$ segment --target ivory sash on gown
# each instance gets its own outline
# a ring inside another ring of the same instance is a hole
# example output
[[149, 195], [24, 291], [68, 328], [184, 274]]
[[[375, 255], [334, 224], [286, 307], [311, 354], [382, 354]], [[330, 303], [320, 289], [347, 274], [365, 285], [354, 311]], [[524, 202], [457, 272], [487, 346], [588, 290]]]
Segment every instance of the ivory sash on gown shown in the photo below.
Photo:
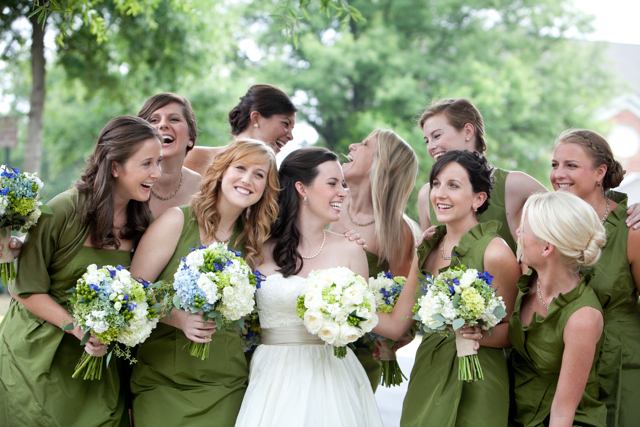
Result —
[[271, 328], [261, 328], [261, 345], [323, 345], [326, 343], [316, 335], [313, 335], [309, 333], [304, 325], [293, 325], [295, 326], [290, 326]]

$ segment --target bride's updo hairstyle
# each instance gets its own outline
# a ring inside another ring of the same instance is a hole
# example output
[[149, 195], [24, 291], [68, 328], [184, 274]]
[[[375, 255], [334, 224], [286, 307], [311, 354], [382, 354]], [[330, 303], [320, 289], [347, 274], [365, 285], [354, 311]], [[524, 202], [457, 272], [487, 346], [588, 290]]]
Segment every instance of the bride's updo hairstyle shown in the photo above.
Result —
[[475, 152], [457, 150], [453, 150], [446, 153], [436, 161], [431, 170], [429, 179], [430, 187], [433, 188], [434, 181], [446, 166], [454, 161], [466, 169], [474, 193], [477, 194], [482, 192], [486, 193], [486, 199], [484, 203], [476, 209], [478, 215], [484, 212], [488, 209], [493, 185], [493, 180], [491, 176], [492, 168], [485, 157]]
[[563, 132], [556, 140], [556, 147], [561, 143], [565, 142], [580, 145], [593, 160], [592, 167], [597, 168], [602, 165], [608, 167], [602, 183], [602, 187], [603, 191], [618, 187], [621, 183], [624, 177], [625, 171], [620, 163], [614, 159], [612, 151], [608, 143], [604, 137], [595, 132], [583, 129], [574, 129]]
[[310, 186], [319, 174], [319, 165], [331, 161], [338, 162], [338, 156], [324, 147], [311, 147], [295, 150], [285, 158], [280, 166], [279, 175], [281, 191], [278, 200], [278, 217], [272, 229], [272, 235], [276, 242], [273, 251], [274, 262], [280, 267], [278, 271], [285, 277], [297, 274], [303, 267], [303, 259], [297, 248], [300, 242], [300, 232], [296, 225], [296, 221], [302, 200], [295, 186], [296, 182], [300, 182], [306, 186]]
[[540, 193], [530, 196], [524, 206], [522, 215], [521, 226], [526, 215], [531, 231], [538, 240], [552, 244], [559, 255], [562, 263], [571, 270], [576, 270], [583, 266], [591, 266], [597, 262], [601, 254], [601, 249], [605, 243], [605, 230], [595, 211], [587, 202], [572, 194], [562, 191], [547, 193]]
[[231, 135], [238, 135], [247, 129], [251, 123], [250, 116], [253, 111], [257, 111], [263, 117], [268, 119], [276, 114], [291, 115], [298, 111], [289, 96], [277, 87], [266, 84], [258, 84], [251, 87], [245, 95], [240, 98], [240, 102], [230, 111], [228, 120], [231, 126]]

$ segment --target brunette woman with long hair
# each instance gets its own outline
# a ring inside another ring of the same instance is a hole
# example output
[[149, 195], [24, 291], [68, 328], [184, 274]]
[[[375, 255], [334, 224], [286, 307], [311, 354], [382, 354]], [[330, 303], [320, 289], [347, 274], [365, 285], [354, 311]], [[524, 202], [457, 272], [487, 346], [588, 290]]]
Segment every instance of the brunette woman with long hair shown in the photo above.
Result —
[[[119, 364], [114, 357], [100, 380], [87, 381], [72, 378], [75, 366], [84, 351], [80, 343], [85, 335], [79, 325], [63, 333], [62, 327], [74, 321], [68, 310], [68, 292], [91, 264], [130, 266], [132, 250], [150, 223], [149, 197], [151, 187], [160, 176], [161, 134], [140, 117], [125, 116], [112, 119], [100, 133], [94, 151], [87, 159], [87, 165], [78, 184], [53, 198], [48, 204], [53, 213], [41, 215], [36, 226], [28, 232], [18, 263], [19, 268], [15, 285], [10, 290], [14, 298], [0, 328], [0, 425], [85, 425], [118, 426], [123, 419], [128, 422], [123, 395], [120, 391]], [[105, 346], [93, 337], [85, 344], [88, 351], [99, 351]]]

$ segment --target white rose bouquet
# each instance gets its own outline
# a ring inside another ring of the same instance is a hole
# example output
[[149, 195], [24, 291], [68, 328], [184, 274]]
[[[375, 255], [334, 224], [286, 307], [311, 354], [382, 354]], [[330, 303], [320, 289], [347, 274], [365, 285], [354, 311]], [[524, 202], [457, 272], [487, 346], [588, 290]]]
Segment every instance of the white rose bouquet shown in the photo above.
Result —
[[[377, 277], [370, 277], [369, 282], [369, 287], [375, 296], [376, 300], [377, 311], [384, 313], [391, 313], [406, 282], [406, 277], [397, 275], [394, 279], [390, 273], [384, 272], [379, 272]], [[402, 372], [398, 363], [395, 352], [392, 349], [395, 343], [394, 341], [372, 333], [370, 338], [380, 340], [380, 357], [382, 361], [382, 375], [381, 384], [388, 387], [400, 385], [406, 377]]]
[[[242, 318], [253, 311], [255, 305], [254, 296], [258, 284], [258, 280], [244, 260], [240, 257], [241, 253], [228, 248], [224, 243], [215, 243], [207, 247], [201, 246], [191, 252], [181, 260], [178, 270], [175, 274], [173, 286], [175, 293], [173, 297], [173, 305], [177, 308], [196, 313], [201, 312], [205, 322], [212, 318], [216, 323], [218, 327], [233, 328], [243, 327], [244, 323]], [[209, 355], [210, 343], [199, 343], [189, 342], [189, 348], [190, 354], [204, 361]]]
[[[107, 357], [107, 366], [113, 353], [135, 363], [130, 353], [130, 348], [145, 341], [157, 324], [160, 305], [153, 302], [153, 286], [146, 282], [133, 279], [128, 270], [120, 266], [114, 267], [108, 265], [100, 268], [93, 263], [78, 281], [76, 286], [67, 292], [73, 294], [68, 300], [73, 304], [72, 312], [75, 322], [86, 332], [81, 344], [84, 345], [90, 337], [91, 333], [104, 344], [108, 346], [113, 342], [124, 344], [124, 350], [115, 344]], [[84, 372], [83, 380], [101, 379], [103, 357], [107, 352], [107, 348], [100, 352], [90, 354], [85, 350], [72, 376], [76, 378]], [[63, 330], [69, 330], [74, 328], [73, 324], [64, 325]]]
[[491, 285], [493, 278], [488, 272], [479, 273], [476, 269], [468, 269], [465, 265], [448, 269], [436, 278], [429, 276], [423, 281], [422, 288], [423, 295], [414, 307], [415, 319], [422, 322], [425, 332], [436, 332], [449, 336], [451, 328], [455, 331], [457, 351], [459, 359], [459, 379], [469, 382], [484, 379], [479, 361], [474, 346], [474, 341], [463, 338], [459, 330], [464, 325], [473, 326], [477, 324], [484, 330], [488, 331], [499, 323], [506, 315], [506, 308], [501, 296], [497, 296]]
[[346, 355], [346, 345], [355, 341], [366, 333], [371, 331], [378, 323], [378, 318], [375, 313], [376, 307], [374, 294], [369, 289], [365, 279], [344, 267], [312, 271], [309, 275], [297, 302], [297, 313], [310, 333], [318, 335], [323, 341], [334, 346], [334, 355], [343, 359]]
[[1, 232], [0, 243], [5, 248], [4, 253], [0, 258], [0, 277], [5, 285], [9, 285], [15, 278], [15, 269], [13, 263], [13, 254], [9, 247], [9, 241], [11, 237], [11, 229], [17, 229], [27, 233], [29, 228], [36, 224], [42, 212], [51, 213], [50, 207], [41, 204], [43, 183], [35, 174], [27, 173], [22, 173], [16, 168], [12, 168], [6, 165], [0, 165], [0, 228]]

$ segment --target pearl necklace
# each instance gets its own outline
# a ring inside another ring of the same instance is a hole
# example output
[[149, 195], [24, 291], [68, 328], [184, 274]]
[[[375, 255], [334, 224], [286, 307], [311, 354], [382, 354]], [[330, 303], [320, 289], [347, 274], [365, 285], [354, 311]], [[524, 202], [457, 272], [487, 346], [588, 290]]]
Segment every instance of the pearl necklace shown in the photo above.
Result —
[[350, 214], [350, 200], [347, 207], [347, 211], [348, 217], [353, 224], [357, 226], [364, 227], [368, 226], [374, 223], [375, 222], [375, 218], [372, 220], [363, 224], [355, 222]]
[[317, 257], [320, 253], [322, 250], [326, 240], [326, 230], [323, 229], [323, 233], [324, 235], [322, 243], [319, 249], [315, 255], [307, 257], [308, 256], [299, 255], [304, 259], [313, 259]]
[[159, 195], [154, 191], [152, 187], [151, 188], [151, 193], [157, 198], [161, 200], [166, 201], [172, 199], [177, 193], [180, 189], [183, 182], [183, 174], [181, 170], [180, 176], [180, 180], [178, 186], [174, 192], [168, 196], [164, 197]]

